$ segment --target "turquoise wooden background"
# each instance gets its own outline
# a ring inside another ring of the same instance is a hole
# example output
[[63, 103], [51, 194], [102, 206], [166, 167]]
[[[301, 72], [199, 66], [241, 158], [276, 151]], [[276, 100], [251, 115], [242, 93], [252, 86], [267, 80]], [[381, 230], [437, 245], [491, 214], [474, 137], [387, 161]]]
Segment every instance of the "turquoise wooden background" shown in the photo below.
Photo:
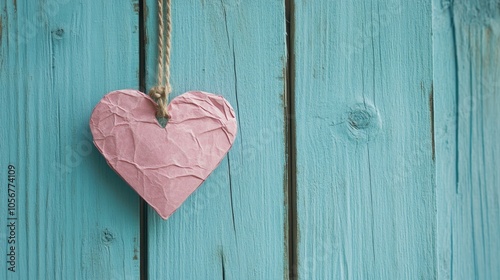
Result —
[[[109, 168], [92, 144], [88, 122], [93, 107], [107, 91], [125, 88], [149, 89], [154, 83], [156, 47], [156, 4], [154, 0], [111, 1], [57, 0], [0, 0], [0, 181], [0, 279], [500, 279], [500, 61], [500, 0], [356, 0], [352, 1], [246, 0], [173, 0], [173, 25], [172, 82], [175, 96], [188, 90], [197, 89], [223, 94], [238, 112], [239, 132], [233, 148], [210, 177], [167, 222], [162, 220]], [[8, 211], [8, 165], [15, 166], [16, 209], [13, 216]], [[15, 235], [15, 272], [9, 271], [10, 249], [13, 231]], [[6, 226], [15, 220], [15, 232]]]

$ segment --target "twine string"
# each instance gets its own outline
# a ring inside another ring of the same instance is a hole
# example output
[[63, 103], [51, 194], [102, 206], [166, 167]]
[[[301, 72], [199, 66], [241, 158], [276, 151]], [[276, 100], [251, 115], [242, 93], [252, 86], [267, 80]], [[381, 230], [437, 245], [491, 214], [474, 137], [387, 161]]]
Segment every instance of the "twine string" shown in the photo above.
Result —
[[168, 101], [168, 97], [172, 90], [170, 82], [170, 61], [171, 39], [171, 0], [166, 0], [166, 27], [164, 20], [164, 10], [163, 0], [158, 0], [158, 55], [157, 78], [157, 85], [151, 88], [148, 95], [156, 101], [158, 105], [157, 110], [157, 117], [164, 118], [171, 118], [167, 109]]

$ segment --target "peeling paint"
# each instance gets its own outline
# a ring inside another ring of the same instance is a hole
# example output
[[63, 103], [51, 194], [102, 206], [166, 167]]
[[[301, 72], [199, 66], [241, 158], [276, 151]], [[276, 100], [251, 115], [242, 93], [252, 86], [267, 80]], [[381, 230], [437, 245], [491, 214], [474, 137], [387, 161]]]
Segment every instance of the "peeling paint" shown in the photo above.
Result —
[[133, 256], [133, 260], [137, 260], [139, 259], [138, 256], [139, 251], [137, 247], [137, 237], [134, 237], [134, 247], [133, 252], [134, 252]]

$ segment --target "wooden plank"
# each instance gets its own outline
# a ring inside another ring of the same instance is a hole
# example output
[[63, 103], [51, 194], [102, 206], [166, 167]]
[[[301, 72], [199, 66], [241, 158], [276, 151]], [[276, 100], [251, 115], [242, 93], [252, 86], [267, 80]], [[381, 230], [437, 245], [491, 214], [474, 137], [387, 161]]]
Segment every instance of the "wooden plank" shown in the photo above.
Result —
[[296, 142], [297, 152], [298, 274], [300, 279], [432, 279], [436, 277], [435, 222], [435, 184], [432, 142], [431, 110], [429, 106], [432, 90], [431, 1], [379, 1], [375, 0], [341, 1], [322, 0], [309, 3], [294, 1], [294, 51]]
[[[285, 238], [287, 217], [286, 213], [284, 183], [285, 176], [284, 95], [284, 69], [286, 61], [284, 1], [242, 1], [236, 0], [214, 1], [192, 1], [173, 1], [172, 82], [174, 91], [171, 98], [189, 90], [200, 90], [221, 94], [232, 104], [237, 114], [239, 129], [236, 141], [229, 154], [207, 180], [167, 221], [163, 221], [151, 208], [148, 212], [148, 260], [149, 278], [156, 279], [281, 279], [287, 275], [286, 242]], [[157, 28], [156, 1], [147, 1], [147, 89], [155, 84]]]
[[500, 178], [498, 165], [500, 157], [500, 126], [499, 122], [500, 112], [500, 12], [498, 8], [499, 1], [480, 0], [470, 1], [444, 1], [434, 0], [434, 77], [436, 124], [436, 151], [438, 219], [438, 263], [439, 279], [500, 279]]
[[[10, 0], [1, 2], [0, 71], [2, 132], [0, 136], [0, 166], [2, 177], [0, 192], [0, 242], [1, 246], [0, 279], [139, 279], [139, 198], [107, 165], [92, 143], [88, 123], [92, 109], [106, 92], [121, 88], [138, 88], [138, 15], [134, 8], [138, 3], [118, 1], [47, 1]], [[16, 220], [8, 220], [7, 203], [7, 172], [9, 163], [16, 167]], [[6, 251], [11, 233], [6, 224], [15, 221], [15, 272], [8, 271]]]

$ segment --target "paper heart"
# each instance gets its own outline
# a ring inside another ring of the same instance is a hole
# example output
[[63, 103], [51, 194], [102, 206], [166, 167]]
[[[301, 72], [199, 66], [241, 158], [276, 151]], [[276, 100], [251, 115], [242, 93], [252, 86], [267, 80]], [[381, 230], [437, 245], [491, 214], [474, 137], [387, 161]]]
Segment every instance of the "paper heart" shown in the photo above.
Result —
[[147, 95], [139, 91], [127, 89], [111, 92], [104, 96], [94, 109], [90, 121], [90, 126], [95, 145], [105, 158], [108, 163], [163, 219], [167, 219], [204, 181], [217, 166], [231, 147], [235, 138], [237, 129], [234, 111], [228, 102], [221, 96], [198, 91], [187, 92], [173, 99], [167, 107], [171, 117], [164, 128], [160, 126], [155, 116], [157, 104]]

